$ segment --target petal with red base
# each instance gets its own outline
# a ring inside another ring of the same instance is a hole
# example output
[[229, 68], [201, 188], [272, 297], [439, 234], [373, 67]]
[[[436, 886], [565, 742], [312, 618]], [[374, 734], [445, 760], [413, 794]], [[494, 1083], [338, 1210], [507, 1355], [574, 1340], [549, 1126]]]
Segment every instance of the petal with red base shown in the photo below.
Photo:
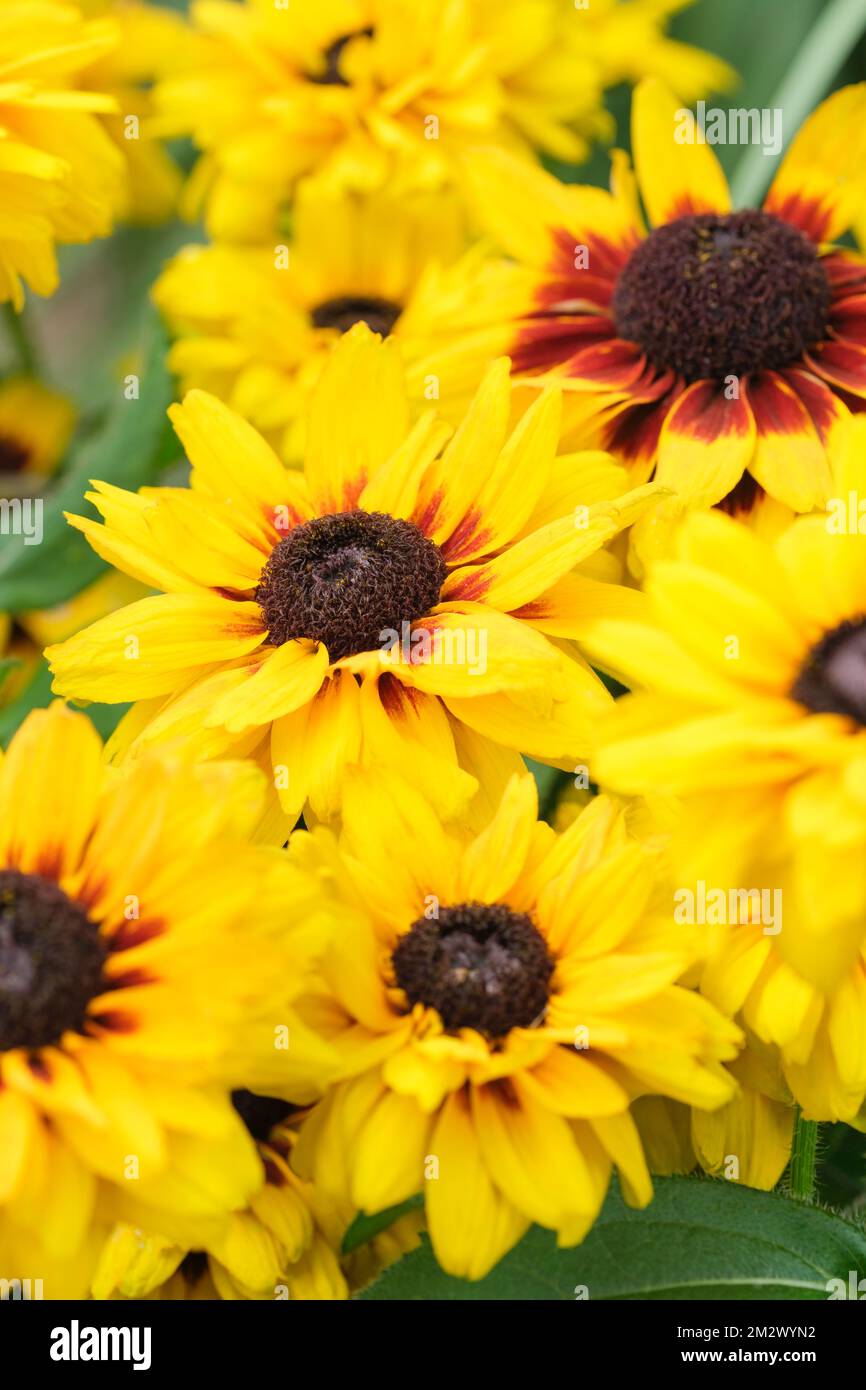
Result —
[[859, 189], [864, 161], [864, 129], [866, 125], [866, 83], [837, 90], [809, 116], [794, 139], [777, 172], [764, 205], [764, 209], [790, 222], [816, 242], [835, 240], [851, 226], [861, 204]]
[[798, 512], [808, 511], [823, 505], [830, 491], [831, 473], [826, 451], [806, 406], [798, 395], [794, 386], [776, 373], [768, 371], [750, 377], [744, 387], [755, 418], [757, 437], [754, 455], [749, 466], [751, 472], [767, 493]]
[[808, 411], [820, 438], [825, 446], [829, 447], [830, 441], [839, 424], [847, 418], [847, 410], [836, 393], [822, 380], [801, 368], [788, 368], [779, 373], [795, 390]]
[[570, 384], [579, 384], [581, 389], [630, 392], [632, 386], [642, 378], [646, 367], [646, 359], [638, 346], [622, 339], [612, 337], [609, 341], [587, 348], [573, 356], [567, 366]]
[[576, 315], [572, 317], [540, 317], [523, 321], [519, 327], [515, 341], [510, 350], [513, 373], [561, 369], [576, 355], [589, 346], [594, 346], [613, 340], [614, 328], [610, 319], [600, 315]]
[[656, 480], [671, 488], [691, 505], [713, 506], [732, 490], [750, 463], [756, 440], [755, 422], [745, 394], [729, 400], [716, 382], [703, 381], [692, 384], [684, 391], [667, 415], [661, 431]]
[[804, 354], [804, 360], [807, 366], [825, 380], [857, 396], [866, 396], [866, 347], [861, 347], [856, 344], [839, 340], [828, 340], [815, 348], [811, 354]]
[[655, 461], [662, 427], [675, 401], [684, 389], [680, 386], [676, 391], [656, 402], [642, 403], [635, 406], [629, 405], [608, 422], [603, 437], [604, 447], [630, 468], [645, 467]]
[[730, 209], [730, 198], [725, 176], [715, 155], [705, 142], [678, 143], [677, 130], [683, 129], [682, 108], [667, 87], [659, 79], [651, 78], [641, 82], [635, 90], [632, 101], [632, 144], [637, 178], [650, 221], [656, 227], [686, 214], [709, 212], [727, 213]]
[[852, 294], [840, 299], [833, 304], [830, 315], [830, 323], [836, 335], [840, 338], [866, 347], [866, 294]]

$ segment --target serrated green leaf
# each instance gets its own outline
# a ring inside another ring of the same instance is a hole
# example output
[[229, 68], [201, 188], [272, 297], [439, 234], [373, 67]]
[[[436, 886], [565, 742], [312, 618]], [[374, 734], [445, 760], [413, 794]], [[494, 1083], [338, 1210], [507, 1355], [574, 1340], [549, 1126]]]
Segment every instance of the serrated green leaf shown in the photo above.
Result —
[[164, 450], [164, 438], [169, 426], [165, 415], [172, 398], [172, 382], [166, 367], [166, 336], [155, 315], [151, 315], [141, 371], [138, 400], [127, 400], [118, 385], [116, 400], [101, 430], [74, 448], [61, 479], [43, 498], [42, 543], [26, 545], [24, 536], [7, 535], [0, 538], [0, 610], [15, 611], [39, 609], [67, 601], [107, 569], [82, 535], [67, 524], [63, 511], [97, 515], [83, 499], [92, 477], [107, 480], [132, 490], [151, 480]]
[[558, 1250], [553, 1233], [534, 1227], [486, 1279], [473, 1284], [447, 1275], [438, 1268], [428, 1242], [390, 1268], [358, 1297], [369, 1300], [571, 1300], [588, 1295], [590, 1300], [767, 1300], [827, 1300], [829, 1280], [866, 1276], [866, 1237], [862, 1228], [831, 1213], [774, 1193], [760, 1192], [723, 1181], [695, 1178], [656, 1179], [654, 1202], [644, 1211], [632, 1211], [613, 1188], [594, 1228], [580, 1247]]

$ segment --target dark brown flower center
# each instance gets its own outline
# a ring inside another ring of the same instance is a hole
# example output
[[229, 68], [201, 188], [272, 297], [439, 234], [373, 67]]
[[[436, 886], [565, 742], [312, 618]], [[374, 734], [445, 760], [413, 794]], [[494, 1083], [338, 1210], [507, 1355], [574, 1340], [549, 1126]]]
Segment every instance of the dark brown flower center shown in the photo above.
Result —
[[348, 86], [349, 84], [340, 70], [340, 58], [347, 44], [356, 37], [373, 37], [374, 30], [369, 27], [348, 33], [339, 37], [328, 47], [323, 56], [323, 69], [317, 74], [308, 74], [308, 80], [314, 84]]
[[0, 473], [11, 473], [24, 471], [29, 461], [31, 452], [29, 446], [22, 441], [9, 435], [0, 434]]
[[411, 1006], [419, 1003], [437, 1010], [446, 1029], [471, 1028], [495, 1038], [517, 1027], [528, 1027], [543, 1015], [548, 1002], [550, 981], [554, 966], [545, 941], [528, 915], [516, 912], [504, 905], [472, 902], [439, 909], [438, 918], [416, 920], [393, 951], [392, 962], [396, 982], [406, 995]]
[[256, 593], [273, 646], [302, 637], [323, 642], [332, 661], [363, 651], [373, 651], [388, 643], [390, 633], [402, 634], [402, 624], [425, 616], [438, 601], [447, 568], [440, 551], [413, 523], [384, 514], [357, 510], [318, 517], [297, 527], [276, 546], [263, 571]]
[[791, 690], [791, 697], [815, 713], [832, 713], [848, 716], [866, 727], [866, 616], [842, 624], [825, 635], [811, 650]]
[[313, 309], [311, 316], [314, 327], [335, 329], [341, 333], [345, 333], [358, 322], [364, 322], [372, 331], [387, 337], [392, 331], [402, 311], [400, 306], [384, 299], [359, 296], [342, 296], [325, 302]]
[[88, 1003], [103, 990], [102, 971], [107, 952], [97, 928], [81, 907], [70, 899], [56, 884], [38, 875], [8, 869], [0, 871], [0, 1050], [43, 1047], [57, 1043], [66, 1031], [83, 1031]]
[[635, 250], [618, 278], [611, 306], [618, 335], [639, 345], [656, 368], [673, 370], [689, 381], [740, 376], [756, 370], [781, 368], [794, 362], [825, 336], [831, 299], [831, 286], [813, 243], [797, 229], [770, 214], [752, 209], [724, 215], [710, 214], [686, 215], [656, 229]]
[[263, 1143], [267, 1141], [273, 1128], [287, 1118], [295, 1108], [292, 1104], [276, 1098], [263, 1096], [244, 1089], [231, 1092], [231, 1099], [235, 1110], [254, 1139]]

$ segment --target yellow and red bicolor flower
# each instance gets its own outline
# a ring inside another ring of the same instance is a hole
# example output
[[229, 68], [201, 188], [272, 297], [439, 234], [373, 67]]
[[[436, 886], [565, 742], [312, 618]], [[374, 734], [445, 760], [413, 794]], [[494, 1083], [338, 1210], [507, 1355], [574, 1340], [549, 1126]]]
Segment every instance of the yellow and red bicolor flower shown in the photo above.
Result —
[[263, 775], [247, 762], [195, 765], [188, 758], [151, 755], [121, 774], [104, 763], [102, 743], [88, 719], [57, 704], [30, 714], [13, 738], [0, 770], [0, 1265], [6, 1278], [43, 1279], [45, 1297], [84, 1297], [104, 1238], [117, 1220], [142, 1225], [165, 1238], [190, 1244], [219, 1237], [233, 1213], [245, 1207], [264, 1181], [261, 1160], [229, 1097], [244, 1083], [307, 1105], [333, 1069], [327, 1048], [292, 1012], [292, 999], [306, 983], [328, 931], [306, 879], [292, 871], [282, 852], [251, 844], [265, 790]]
[[[761, 209], [733, 210], [721, 166], [707, 143], [679, 143], [676, 134], [689, 129], [685, 113], [660, 81], [648, 79], [634, 93], [632, 138], [637, 184], [623, 154], [614, 156], [612, 191], [568, 186], [497, 151], [479, 152], [466, 161], [466, 176], [487, 227], [517, 263], [501, 271], [502, 284], [524, 284], [525, 311], [509, 323], [500, 315], [500, 349], [511, 354], [516, 377], [536, 384], [554, 378], [567, 390], [570, 429], [610, 450], [644, 480], [653, 473], [688, 506], [736, 505], [762, 490], [796, 512], [821, 506], [830, 491], [833, 444], [839, 420], [866, 402], [866, 259], [835, 244], [856, 218], [862, 203], [866, 85], [835, 92], [806, 122], [786, 155]], [[638, 188], [652, 229], [644, 228]]]
[[302, 1127], [292, 1163], [304, 1177], [367, 1212], [381, 1211], [423, 1190], [430, 1238], [442, 1268], [455, 1275], [481, 1279], [535, 1221], [555, 1231], [562, 1246], [576, 1245], [593, 1225], [615, 1165], [628, 1203], [646, 1206], [653, 1191], [631, 1104], [640, 1095], [664, 1095], [711, 1110], [729, 1100], [737, 1088], [722, 1063], [736, 1054], [740, 1031], [678, 980], [699, 956], [700, 935], [676, 925], [659, 889], [659, 854], [630, 835], [627, 814], [606, 797], [596, 797], [561, 836], [537, 820], [536, 784], [526, 773], [511, 780], [484, 829], [476, 834], [463, 822], [442, 823], [418, 788], [398, 778], [350, 775], [339, 843], [325, 827], [292, 836], [289, 856], [316, 879], [340, 922], [322, 959], [316, 986], [297, 1004], [303, 1018], [341, 1054], [340, 1076]]
[[863, 497], [866, 419], [848, 420], [839, 454], [845, 507], [795, 519], [776, 536], [767, 538], [718, 511], [692, 514], [678, 527], [673, 555], [649, 566], [646, 613], [640, 622], [597, 624], [592, 643], [600, 661], [618, 660], [621, 677], [634, 687], [604, 722], [591, 765], [600, 783], [623, 794], [662, 793], [678, 798], [682, 807], [671, 841], [678, 883], [715, 889], [723, 910], [706, 915], [713, 937], [701, 988], [718, 1006], [741, 1018], [760, 1042], [777, 1047], [786, 1083], [809, 1117], [863, 1124], [866, 1076], [862, 1021], [866, 1015], [866, 799], [866, 680], [866, 537], [847, 513], [848, 497]]
[[610, 696], [575, 646], [601, 612], [629, 612], [638, 596], [609, 579], [612, 559], [603, 546], [657, 499], [655, 485], [622, 493], [624, 474], [603, 453], [556, 458], [561, 399], [554, 389], [541, 395], [509, 436], [511, 393], [507, 358], [492, 365], [456, 433], [429, 411], [413, 427], [397, 345], [359, 324], [338, 340], [311, 402], [303, 473], [286, 468], [251, 426], [213, 397], [196, 390], [170, 412], [193, 467], [191, 488], [147, 488], [134, 495], [102, 482], [90, 496], [105, 522], [70, 517], [102, 557], [163, 592], [130, 605], [46, 652], [59, 689], [76, 699], [140, 702], [123, 720], [113, 744], [116, 753], [132, 754], [155, 741], [192, 737], [201, 757], [229, 753], [260, 756], [272, 769], [285, 813], [296, 817], [308, 802], [318, 818], [338, 813], [346, 767], [411, 761], [434, 803], [452, 810], [483, 783], [490, 792], [513, 772], [521, 752], [573, 768]]

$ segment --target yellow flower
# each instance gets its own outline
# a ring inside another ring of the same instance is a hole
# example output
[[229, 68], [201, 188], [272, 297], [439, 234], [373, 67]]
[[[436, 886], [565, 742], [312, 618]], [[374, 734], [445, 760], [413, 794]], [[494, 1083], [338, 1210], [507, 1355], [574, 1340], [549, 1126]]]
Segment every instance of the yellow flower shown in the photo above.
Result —
[[[835, 243], [850, 226], [863, 202], [862, 170], [866, 156], [866, 83], [833, 94], [804, 124], [776, 174], [762, 210], [733, 210], [721, 166], [668, 89], [650, 78], [635, 90], [631, 121], [637, 184], [624, 154], [614, 155], [612, 191], [566, 185], [501, 151], [477, 151], [465, 160], [467, 179], [483, 223], [514, 261], [477, 289], [487, 304], [487, 325], [478, 334], [478, 360], [483, 360], [492, 343], [512, 357], [515, 374], [528, 389], [555, 378], [566, 390], [565, 440], [575, 437], [611, 450], [641, 481], [653, 475], [690, 507], [747, 508], [762, 491], [799, 513], [822, 505], [830, 491], [833, 442], [849, 402], [866, 398], [866, 322], [862, 310], [866, 260]], [[426, 369], [447, 376], [450, 355], [471, 352], [471, 337], [445, 343]], [[652, 228], [647, 234], [638, 198], [638, 187]], [[524, 302], [515, 315], [511, 306], [519, 290]]]
[[297, 179], [312, 173], [352, 187], [377, 187], [392, 179], [430, 184], [452, 176], [455, 156], [480, 138], [510, 147], [527, 158], [536, 148], [564, 160], [582, 161], [592, 140], [611, 131], [602, 103], [604, 86], [636, 71], [668, 71], [673, 59], [695, 92], [732, 76], [726, 66], [682, 45], [667, 46], [662, 34], [668, 0], [601, 0], [582, 10], [568, 0], [451, 0], [444, 8], [438, 0], [317, 0], [316, 5], [274, 4], [272, 0], [247, 0], [239, 5], [217, 0], [197, 0], [190, 9], [199, 45], [189, 69], [160, 81], [155, 92], [156, 128], [169, 135], [191, 134], [203, 153], [187, 197], [190, 212], [205, 202], [211, 234], [239, 240], [270, 239]]
[[114, 1221], [127, 1220], [183, 1242], [218, 1237], [233, 1211], [243, 1208], [261, 1185], [262, 1170], [253, 1145], [230, 1102], [228, 1091], [246, 1081], [308, 1104], [331, 1065], [327, 1050], [293, 1015], [290, 998], [306, 983], [323, 931], [309, 889], [279, 853], [243, 843], [255, 824], [262, 791], [262, 776], [248, 764], [194, 766], [187, 760], [150, 757], [122, 776], [105, 765], [100, 741], [89, 720], [58, 705], [31, 714], [14, 737], [0, 770], [0, 1264], [6, 1277], [43, 1279], [46, 1297], [83, 1296], [100, 1244]]
[[117, 1226], [105, 1244], [93, 1283], [94, 1297], [177, 1299], [204, 1298], [307, 1301], [342, 1300], [419, 1242], [420, 1213], [409, 1213], [358, 1251], [341, 1257], [340, 1244], [355, 1214], [350, 1207], [320, 1193], [293, 1172], [289, 1161], [296, 1142], [296, 1122], [287, 1118], [291, 1106], [241, 1089], [233, 1094], [233, 1103], [258, 1146], [266, 1179], [246, 1210], [233, 1214], [225, 1230], [202, 1251], [190, 1251], [127, 1226]]
[[99, 122], [99, 115], [115, 110], [111, 97], [84, 89], [80, 78], [84, 69], [114, 48], [119, 38], [115, 26], [105, 21], [85, 21], [76, 6], [63, 0], [22, 0], [0, 7], [0, 201], [5, 219], [0, 225], [0, 301], [10, 301], [20, 311], [24, 301], [23, 280], [37, 293], [50, 296], [58, 286], [55, 243], [85, 242], [109, 232], [122, 198], [123, 161]]
[[652, 485], [604, 502], [624, 484], [604, 454], [555, 459], [559, 419], [558, 393], [545, 393], [508, 438], [510, 395], [507, 360], [492, 366], [454, 437], [430, 411], [410, 429], [405, 385], [396, 348], [359, 324], [338, 341], [313, 399], [303, 475], [285, 469], [256, 432], [213, 397], [195, 391], [170, 412], [193, 467], [191, 490], [154, 487], [133, 495], [103, 483], [90, 495], [106, 524], [70, 517], [102, 557], [165, 592], [132, 605], [46, 652], [59, 690], [76, 699], [142, 702], [125, 717], [112, 745], [116, 754], [181, 736], [193, 738], [199, 756], [256, 753], [271, 761], [284, 812], [296, 818], [307, 800], [318, 818], [337, 814], [346, 766], [412, 763], [436, 805], [454, 810], [482, 782], [492, 794], [519, 764], [518, 751], [573, 767], [610, 696], [574, 646], [602, 612], [628, 612], [639, 595], [602, 579], [610, 570], [602, 546], [653, 501]]
[[798, 518], [773, 541], [716, 512], [691, 516], [678, 531], [675, 558], [652, 565], [647, 582], [649, 609], [638, 622], [598, 624], [593, 640], [599, 659], [610, 661], [617, 651], [620, 673], [641, 690], [617, 703], [591, 765], [601, 783], [632, 794], [649, 788], [681, 797], [682, 815], [674, 851], [679, 883], [695, 894], [703, 883], [705, 912], [715, 940], [702, 988], [727, 1013], [740, 1014], [759, 1040], [779, 1047], [787, 1083], [809, 1117], [854, 1120], [866, 1094], [866, 1053], [861, 1045], [862, 1020], [866, 1017], [866, 809], [861, 790], [866, 769], [866, 715], [862, 680], [866, 599], [866, 538], [848, 515], [851, 497], [861, 496], [866, 429], [860, 419], [850, 422], [839, 480], [840, 502], [825, 515]]
[[23, 474], [43, 477], [52, 473], [62, 459], [76, 423], [76, 413], [71, 400], [32, 378], [20, 376], [0, 381], [0, 475]]
[[660, 1175], [687, 1174], [698, 1168], [713, 1176], [762, 1190], [773, 1190], [788, 1165], [791, 1153], [796, 1108], [782, 1076], [776, 1051], [768, 1048], [747, 1032], [745, 1049], [728, 1067], [739, 1086], [737, 1096], [711, 1113], [659, 1097], [640, 1098], [634, 1106], [634, 1114], [645, 1148], [651, 1173]]
[[152, 108], [149, 88], [158, 76], [173, 72], [183, 63], [191, 38], [182, 17], [152, 3], [140, 3], [136, 0], [78, 0], [79, 7], [88, 18], [108, 17], [116, 24], [119, 38], [117, 45], [83, 73], [83, 85], [90, 89], [107, 93], [114, 99], [117, 114], [105, 115], [102, 123], [121, 154], [125, 167], [125, 189], [119, 214], [125, 221], [145, 225], [159, 224], [175, 211], [182, 184], [181, 171], [161, 143], [149, 134], [148, 123]]
[[651, 1200], [651, 1183], [629, 1103], [641, 1094], [659, 1094], [712, 1109], [728, 1100], [736, 1088], [721, 1063], [736, 1054], [740, 1033], [695, 993], [675, 983], [692, 962], [696, 935], [677, 926], [658, 895], [653, 853], [629, 836], [624, 816], [607, 798], [596, 798], [561, 837], [538, 820], [535, 782], [526, 774], [512, 778], [492, 819], [477, 836], [464, 827], [444, 826], [415, 786], [370, 776], [349, 778], [339, 850], [327, 829], [295, 832], [289, 850], [297, 865], [317, 875], [339, 921], [321, 965], [321, 985], [297, 1005], [303, 1017], [339, 1050], [342, 1074], [302, 1128], [294, 1159], [298, 1172], [372, 1214], [423, 1190], [431, 1242], [443, 1269], [463, 1277], [482, 1278], [535, 1221], [554, 1230], [564, 1247], [582, 1241], [599, 1211], [615, 1164], [628, 1202], [641, 1207]]
[[[464, 286], [478, 259], [473, 253], [449, 275], [443, 271], [466, 246], [460, 204], [453, 193], [414, 191], [361, 194], [329, 190], [308, 182], [301, 186], [293, 210], [293, 234], [290, 244], [255, 248], [224, 244], [185, 247], [154, 286], [154, 297], [178, 337], [168, 359], [185, 392], [195, 387], [211, 391], [254, 424], [288, 462], [303, 458], [303, 420], [311, 393], [335, 339], [358, 321], [399, 341], [408, 366], [421, 356], [440, 333], [453, 330], [455, 300], [466, 315]], [[414, 393], [424, 392], [423, 378]]]

